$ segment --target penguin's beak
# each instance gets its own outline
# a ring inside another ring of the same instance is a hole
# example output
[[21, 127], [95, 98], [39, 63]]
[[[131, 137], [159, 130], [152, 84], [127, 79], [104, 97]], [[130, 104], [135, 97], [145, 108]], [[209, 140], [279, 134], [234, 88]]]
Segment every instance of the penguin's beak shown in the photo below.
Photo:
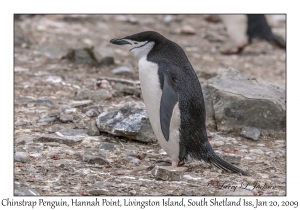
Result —
[[118, 45], [122, 45], [129, 44], [131, 45], [131, 43], [125, 40], [116, 38], [115, 39], [111, 39], [110, 42], [110, 43]]

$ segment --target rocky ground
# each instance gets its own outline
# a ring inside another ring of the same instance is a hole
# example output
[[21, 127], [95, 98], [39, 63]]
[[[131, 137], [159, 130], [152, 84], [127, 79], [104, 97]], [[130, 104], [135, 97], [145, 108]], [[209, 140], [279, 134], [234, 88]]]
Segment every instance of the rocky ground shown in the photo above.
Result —
[[[126, 51], [111, 45], [108, 41], [112, 38], [121, 37], [145, 30], [155, 30], [179, 44], [186, 52], [202, 84], [209, 83], [210, 79], [231, 67], [252, 79], [266, 82], [285, 90], [286, 52], [264, 41], [255, 41], [239, 55], [224, 55], [219, 52], [230, 44], [222, 23], [212, 23], [205, 20], [207, 16], [203, 15], [41, 15], [29, 16], [16, 16], [15, 23], [15, 43], [14, 56], [15, 60], [14, 93], [15, 104], [14, 113], [15, 130], [14, 141], [15, 162], [14, 163], [15, 195], [207, 195], [286, 195], [286, 138], [284, 132], [269, 135], [256, 128], [246, 127], [225, 133], [218, 124], [208, 127], [209, 139], [214, 149], [226, 160], [251, 173], [250, 177], [224, 172], [205, 162], [190, 160], [181, 168], [174, 170], [165, 163], [156, 161], [167, 156], [153, 135], [147, 116], [139, 87], [137, 61]], [[285, 34], [285, 16], [269, 15], [268, 20], [276, 33]], [[125, 116], [121, 119], [113, 118], [119, 113]]]

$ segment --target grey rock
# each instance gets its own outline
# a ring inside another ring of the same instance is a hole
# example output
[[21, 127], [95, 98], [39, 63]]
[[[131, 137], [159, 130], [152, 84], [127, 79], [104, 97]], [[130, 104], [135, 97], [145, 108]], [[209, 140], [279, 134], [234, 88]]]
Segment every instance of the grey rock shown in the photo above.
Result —
[[66, 104], [62, 105], [61, 104], [60, 108], [63, 112], [64, 111], [68, 109], [71, 109], [73, 107], [70, 105], [64, 105]]
[[95, 91], [87, 89], [81, 89], [76, 92], [76, 94], [75, 99], [78, 100], [87, 100], [87, 99], [95, 101], [99, 101], [109, 99], [111, 98], [111, 94], [107, 90], [103, 89], [100, 89]]
[[61, 122], [66, 123], [74, 121], [73, 120], [73, 116], [71, 115], [64, 114], [60, 114], [59, 119]]
[[26, 152], [16, 152], [15, 154], [15, 158], [14, 158], [16, 162], [21, 162], [25, 163], [29, 161], [30, 161], [29, 154]]
[[27, 46], [31, 45], [31, 42], [29, 38], [23, 30], [18, 24], [14, 24], [14, 45], [17, 46], [24, 46], [29, 47]]
[[44, 42], [38, 46], [36, 50], [42, 53], [48, 57], [51, 58], [61, 59], [63, 57], [67, 54], [67, 50], [60, 44], [54, 43]]
[[124, 136], [136, 140], [144, 142], [148, 142], [153, 141], [156, 139], [147, 115], [146, 110], [129, 107], [124, 107], [117, 111], [108, 112], [104, 112], [99, 115], [96, 121], [96, 124], [100, 131], [109, 133], [118, 136]]
[[74, 108], [75, 106], [75, 108], [84, 107], [89, 105], [93, 103], [93, 101], [91, 100], [81, 100], [77, 101], [74, 101], [70, 103], [70, 106]]
[[54, 104], [52, 100], [51, 99], [43, 98], [39, 98], [34, 102], [41, 104], [52, 104], [50, 105]]
[[88, 106], [83, 108], [82, 111], [84, 113], [85, 113], [91, 110], [94, 110], [100, 113], [100, 111], [101, 113], [103, 108], [101, 106], [97, 105], [91, 105], [93, 106]]
[[99, 146], [99, 149], [109, 150], [113, 150], [115, 146], [114, 144], [107, 142], [101, 142]]
[[241, 132], [240, 135], [245, 137], [248, 138], [255, 140], [258, 140], [260, 136], [260, 130], [256, 128], [250, 127], [243, 127]]
[[189, 25], [185, 25], [181, 27], [180, 30], [181, 34], [189, 35], [193, 35], [196, 34], [196, 30], [191, 26]]
[[140, 160], [134, 157], [130, 156], [126, 156], [125, 160], [126, 158], [126, 162], [127, 161], [131, 163], [138, 164], [142, 163], [141, 162]]
[[58, 118], [60, 116], [60, 112], [54, 111], [55, 112], [51, 112], [45, 115], [44, 117], [53, 117]]
[[[116, 83], [113, 87], [113, 88], [118, 91], [115, 92], [117, 92], [116, 96], [119, 97], [117, 96], [122, 96], [122, 92], [123, 93], [132, 95], [136, 95], [135, 96], [140, 98], [141, 96], [141, 90], [140, 86], [131, 86], [120, 83]], [[121, 94], [119, 94], [120, 92]]]
[[96, 121], [92, 120], [90, 125], [89, 128], [88, 132], [86, 133], [90, 136], [99, 136], [100, 134], [100, 132], [97, 126], [96, 125]]
[[260, 149], [251, 149], [250, 152], [251, 153], [263, 155], [265, 153]]
[[94, 196], [105, 195], [109, 195], [107, 196], [114, 194], [110, 191], [105, 189], [92, 189], [94, 190], [89, 190], [88, 193]]
[[69, 146], [73, 146], [78, 144], [81, 143], [84, 137], [85, 136], [72, 136], [60, 137], [54, 134], [48, 134], [50, 135], [45, 135], [38, 137], [33, 141], [38, 142], [57, 142], [61, 144], [65, 144]]
[[107, 156], [108, 151], [103, 149], [99, 149], [98, 153], [101, 157], [106, 158]]
[[220, 141], [210, 141], [211, 146], [214, 147], [219, 147], [224, 145], [225, 144], [224, 141], [218, 140]]
[[119, 75], [126, 74], [133, 74], [135, 73], [131, 65], [127, 65], [119, 67], [118, 67], [112, 70], [112, 73], [115, 74]]
[[96, 47], [98, 48], [94, 48], [93, 53], [94, 51], [94, 55], [99, 64], [107, 65], [114, 64], [114, 54], [111, 48], [103, 47]]
[[203, 90], [207, 115], [207, 119], [208, 123], [212, 123], [215, 121], [218, 130], [228, 131], [242, 128], [244, 126], [251, 127], [255, 127], [261, 130], [261, 132], [268, 133], [276, 133], [285, 131], [286, 123], [286, 113], [285, 90], [270, 84], [266, 84], [263, 82], [259, 82], [250, 78], [236, 70], [230, 68], [227, 70], [222, 72], [217, 76], [207, 81], [207, 84], [203, 85]]
[[28, 142], [33, 142], [33, 140], [37, 137], [33, 136], [24, 135], [26, 136], [21, 135], [23, 136], [21, 136], [16, 139], [15, 140], [15, 144], [18, 145], [23, 145], [27, 143]]
[[154, 178], [159, 179], [167, 181], [178, 181], [182, 179], [184, 172], [188, 169], [185, 167], [175, 167], [177, 168], [170, 166], [156, 166], [152, 169], [151, 173]]
[[95, 181], [95, 185], [94, 183], [95, 187], [100, 188], [98, 187], [103, 187], [103, 182], [101, 181]]
[[54, 122], [56, 119], [56, 117], [44, 117], [46, 118], [42, 118], [37, 122], [41, 123], [48, 122], [46, 123], [50, 122]]
[[34, 153], [30, 154], [30, 158], [31, 157], [38, 159], [42, 158], [43, 157], [42, 153]]
[[27, 144], [26, 144], [24, 149], [28, 152], [31, 153], [38, 153], [43, 151], [44, 149], [44, 144], [42, 143], [35, 142]]
[[211, 42], [225, 42], [227, 39], [227, 37], [217, 32], [208, 30], [207, 29], [206, 34], [204, 38]]
[[109, 163], [106, 159], [101, 156], [88, 155], [84, 155], [83, 158], [83, 162], [86, 162], [90, 164], [94, 164], [105, 165], [109, 164]]
[[97, 66], [98, 64], [97, 60], [94, 57], [93, 50], [89, 48], [86, 48], [82, 49], [74, 49], [69, 51], [66, 57], [67, 58], [72, 61], [77, 63], [78, 64], [88, 64], [93, 66]]
[[249, 189], [240, 188], [240, 186], [237, 186], [236, 189], [234, 185], [232, 188], [233, 189], [228, 189], [220, 190], [218, 193], [219, 196], [229, 196], [227, 195], [232, 196], [253, 196], [253, 195], [252, 191], [248, 190]]
[[87, 111], [86, 114], [87, 116], [91, 117], [95, 117], [99, 115], [100, 113], [94, 109], [91, 109]]
[[24, 105], [29, 103], [33, 103], [37, 100], [35, 98], [29, 97], [18, 97], [20, 98], [16, 98], [14, 101], [14, 104], [17, 105]]
[[77, 129], [65, 128], [67, 129], [63, 129], [59, 131], [58, 132], [60, 136], [87, 136], [87, 134], [88, 130], [86, 129]]
[[236, 165], [240, 164], [241, 160], [241, 156], [236, 154], [229, 153], [225, 153], [217, 151], [216, 150], [216, 154], [221, 158], [227, 162], [228, 162], [232, 164], [238, 164]]
[[33, 189], [25, 185], [15, 182], [14, 187], [14, 196], [39, 196], [39, 193], [37, 192]]

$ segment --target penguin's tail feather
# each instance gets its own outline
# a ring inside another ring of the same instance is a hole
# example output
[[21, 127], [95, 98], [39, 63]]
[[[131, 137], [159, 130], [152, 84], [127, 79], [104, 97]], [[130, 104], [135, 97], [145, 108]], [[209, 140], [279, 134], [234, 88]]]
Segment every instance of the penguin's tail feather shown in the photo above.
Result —
[[226, 171], [232, 172], [239, 173], [246, 176], [250, 176], [250, 174], [236, 167], [225, 161], [218, 156], [214, 153], [209, 157], [208, 162], [209, 162], [217, 167]]

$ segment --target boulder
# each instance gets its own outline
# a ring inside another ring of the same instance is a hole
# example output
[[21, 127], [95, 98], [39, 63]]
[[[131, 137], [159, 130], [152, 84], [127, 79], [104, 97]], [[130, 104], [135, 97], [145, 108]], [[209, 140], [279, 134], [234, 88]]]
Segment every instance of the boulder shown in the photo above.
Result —
[[281, 132], [285, 132], [286, 128], [286, 113], [285, 90], [277, 86], [253, 79], [241, 73], [234, 69], [231, 68], [208, 80], [207, 83], [202, 86], [206, 109], [206, 124], [216, 126], [218, 130], [227, 131], [240, 129], [243, 127], [253, 127], [261, 130], [261, 134], [269, 134]]
[[101, 113], [96, 120], [96, 124], [100, 131], [112, 134], [116, 136], [122, 136], [127, 137], [131, 139], [140, 141], [145, 142], [150, 142], [156, 139], [154, 134], [148, 117], [146, 113], [146, 110], [142, 109], [133, 108], [133, 107], [126, 106], [117, 111], [105, 112]]

